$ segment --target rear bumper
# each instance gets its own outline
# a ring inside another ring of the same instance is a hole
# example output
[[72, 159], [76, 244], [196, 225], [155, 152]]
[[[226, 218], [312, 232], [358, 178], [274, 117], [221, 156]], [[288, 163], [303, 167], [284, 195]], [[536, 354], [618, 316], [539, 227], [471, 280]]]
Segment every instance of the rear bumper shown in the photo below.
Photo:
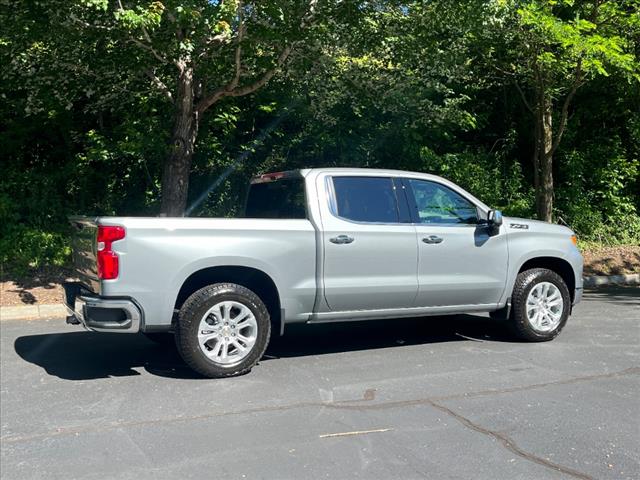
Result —
[[78, 282], [68, 282], [63, 284], [65, 292], [65, 299], [64, 304], [67, 310], [67, 323], [83, 325], [88, 330], [99, 332], [137, 333], [143, 329], [143, 312], [140, 306], [131, 298], [108, 298], [97, 295]]

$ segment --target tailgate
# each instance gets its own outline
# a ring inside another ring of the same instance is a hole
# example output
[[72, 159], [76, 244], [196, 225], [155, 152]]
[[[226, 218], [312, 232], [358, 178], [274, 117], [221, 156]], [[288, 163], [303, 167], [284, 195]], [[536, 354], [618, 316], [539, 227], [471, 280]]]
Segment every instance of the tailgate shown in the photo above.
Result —
[[73, 227], [72, 252], [75, 274], [81, 282], [95, 293], [100, 293], [100, 282], [98, 276], [96, 252], [97, 254], [97, 218], [85, 217], [70, 217], [69, 220]]

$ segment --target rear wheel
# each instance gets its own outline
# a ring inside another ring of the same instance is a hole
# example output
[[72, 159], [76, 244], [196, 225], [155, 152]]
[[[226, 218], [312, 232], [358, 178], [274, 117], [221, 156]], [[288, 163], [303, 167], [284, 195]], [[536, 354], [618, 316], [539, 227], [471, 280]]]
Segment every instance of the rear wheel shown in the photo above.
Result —
[[552, 340], [558, 335], [565, 325], [569, 315], [571, 304], [569, 291], [563, 279], [553, 271], [541, 268], [536, 268], [519, 273], [513, 291], [510, 324], [517, 337], [523, 340], [535, 342]]
[[198, 290], [187, 299], [180, 310], [178, 322], [175, 333], [177, 347], [184, 361], [193, 369], [206, 377], [217, 378], [238, 375], [248, 372], [259, 360], [266, 349], [270, 335], [270, 317], [265, 305], [254, 292], [238, 284], [225, 283], [211, 285]]

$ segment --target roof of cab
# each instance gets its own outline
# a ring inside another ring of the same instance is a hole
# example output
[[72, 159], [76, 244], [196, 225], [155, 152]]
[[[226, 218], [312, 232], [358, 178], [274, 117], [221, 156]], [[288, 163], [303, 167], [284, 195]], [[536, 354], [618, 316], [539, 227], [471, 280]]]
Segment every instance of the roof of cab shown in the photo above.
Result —
[[444, 184], [456, 190], [460, 190], [477, 204], [487, 210], [491, 209], [485, 203], [473, 195], [447, 179], [432, 174], [391, 169], [360, 168], [342, 167], [330, 167], [326, 168], [311, 168], [267, 173], [253, 177], [251, 184], [271, 182], [284, 178], [307, 177], [313, 174], [317, 175], [333, 173], [343, 175], [365, 176], [367, 175], [411, 178], [436, 181]]

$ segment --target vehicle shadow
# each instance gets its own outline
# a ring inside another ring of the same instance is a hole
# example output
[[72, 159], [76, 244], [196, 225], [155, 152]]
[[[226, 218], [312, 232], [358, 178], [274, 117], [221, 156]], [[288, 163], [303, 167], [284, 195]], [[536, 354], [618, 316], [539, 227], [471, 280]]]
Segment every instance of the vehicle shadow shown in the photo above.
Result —
[[[30, 335], [17, 338], [14, 344], [15, 351], [24, 360], [42, 367], [49, 374], [67, 380], [88, 380], [113, 377], [141, 375], [137, 369], [142, 368], [153, 375], [182, 379], [196, 379], [201, 377], [184, 364], [174, 346], [159, 345], [149, 340], [142, 334], [138, 335], [76, 331], [77, 332]], [[303, 324], [288, 327], [284, 337], [274, 337], [262, 361], [271, 361], [276, 359], [354, 351], [456, 341], [512, 341], [504, 325], [482, 316], [460, 315], [456, 316], [382, 320], [378, 321], [307, 325]]]
[[459, 341], [514, 341], [504, 325], [485, 316], [465, 315], [431, 317], [317, 324], [302, 324], [287, 326], [285, 337], [273, 337], [264, 359], [318, 355], [351, 351], [388, 348], [404, 346]]
[[73, 331], [75, 332], [32, 335], [17, 338], [14, 343], [15, 352], [24, 360], [42, 367], [49, 374], [67, 380], [90, 380], [103, 378], [141, 375], [136, 369], [143, 368], [149, 372], [161, 376], [189, 379], [199, 377], [184, 364], [174, 346], [156, 344], [141, 334], [98, 333], [85, 331]]

